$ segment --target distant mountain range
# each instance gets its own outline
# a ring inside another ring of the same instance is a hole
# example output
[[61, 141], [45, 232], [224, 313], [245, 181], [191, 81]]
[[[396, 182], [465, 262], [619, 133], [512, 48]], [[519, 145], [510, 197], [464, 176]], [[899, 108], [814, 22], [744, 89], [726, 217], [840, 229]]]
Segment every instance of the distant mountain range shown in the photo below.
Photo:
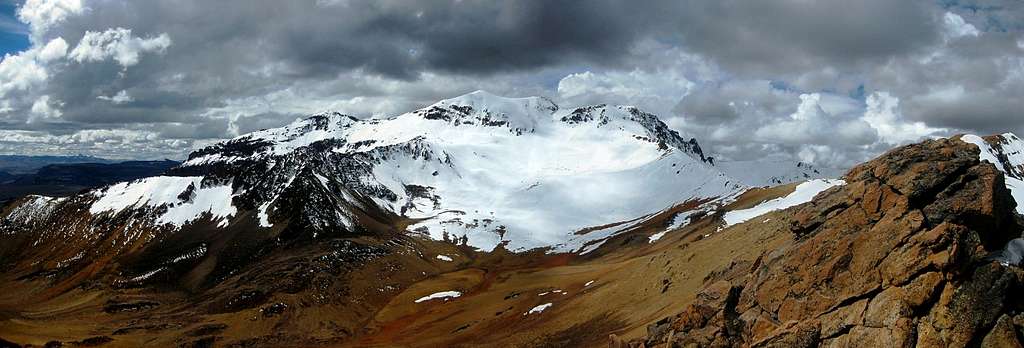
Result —
[[24, 174], [33, 174], [39, 169], [45, 166], [55, 164], [99, 163], [116, 163], [121, 161], [91, 156], [82, 155], [66, 156], [38, 156], [16, 155], [0, 155], [0, 172], [13, 175]]
[[54, 196], [65, 196], [87, 189], [161, 174], [180, 163], [171, 160], [151, 161], [119, 161], [87, 156], [0, 156], [0, 203], [31, 194]]

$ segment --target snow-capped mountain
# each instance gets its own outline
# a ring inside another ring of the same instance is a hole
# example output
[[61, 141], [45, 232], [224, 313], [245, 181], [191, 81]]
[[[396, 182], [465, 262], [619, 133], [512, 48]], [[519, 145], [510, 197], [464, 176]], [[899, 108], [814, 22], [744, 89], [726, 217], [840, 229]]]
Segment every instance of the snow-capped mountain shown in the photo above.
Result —
[[715, 161], [714, 165], [729, 177], [749, 186], [772, 186], [815, 179], [839, 178], [843, 174], [844, 170], [834, 168], [818, 167], [808, 163], [784, 160], [753, 160], [749, 161]]
[[[613, 235], [617, 224], [639, 220], [684, 202], [726, 200], [746, 188], [711, 165], [694, 139], [685, 140], [655, 116], [630, 106], [599, 105], [562, 109], [546, 98], [506, 98], [478, 91], [394, 117], [364, 120], [335, 113], [319, 114], [281, 128], [258, 131], [196, 151], [182, 165], [165, 175], [114, 185], [88, 193], [90, 214], [97, 216], [131, 216], [133, 220], [174, 229], [207, 220], [220, 227], [247, 222], [260, 229], [292, 229], [313, 238], [324, 233], [362, 233], [372, 224], [403, 224], [409, 230], [487, 250], [500, 244], [513, 251], [549, 246], [558, 251], [575, 251], [587, 243]], [[600, 225], [600, 233], [582, 233]]]

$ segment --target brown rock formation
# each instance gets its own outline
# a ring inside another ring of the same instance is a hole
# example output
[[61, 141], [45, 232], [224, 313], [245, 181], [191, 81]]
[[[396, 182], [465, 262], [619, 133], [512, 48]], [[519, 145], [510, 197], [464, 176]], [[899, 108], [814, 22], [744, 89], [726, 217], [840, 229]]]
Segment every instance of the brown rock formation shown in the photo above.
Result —
[[671, 334], [671, 346], [837, 347], [900, 346], [1019, 346], [1024, 317], [1021, 313], [1024, 273], [1017, 267], [1000, 265], [987, 257], [1021, 232], [1019, 217], [1013, 212], [1015, 205], [1000, 173], [992, 164], [978, 162], [978, 148], [958, 140], [940, 139], [898, 148], [851, 170], [846, 177], [848, 184], [821, 193], [814, 202], [790, 209], [795, 244], [766, 253], [755, 265], [734, 264], [747, 270], [723, 270], [720, 274], [735, 274], [727, 280], [713, 279], [686, 310], [669, 321], [653, 325], [646, 346], [664, 345]]

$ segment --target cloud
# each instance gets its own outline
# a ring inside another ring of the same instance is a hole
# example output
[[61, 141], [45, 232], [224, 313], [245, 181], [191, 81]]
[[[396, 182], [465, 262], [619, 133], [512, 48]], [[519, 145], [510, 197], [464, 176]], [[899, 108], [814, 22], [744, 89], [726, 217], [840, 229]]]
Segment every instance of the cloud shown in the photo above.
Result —
[[862, 119], [877, 131], [881, 140], [890, 145], [896, 145], [919, 140], [930, 136], [949, 133], [948, 129], [929, 127], [923, 121], [911, 122], [904, 120], [899, 109], [899, 99], [886, 92], [875, 92], [866, 99], [866, 110]]
[[141, 38], [132, 36], [132, 30], [118, 27], [101, 32], [87, 31], [77, 46], [68, 54], [69, 58], [78, 62], [99, 61], [112, 58], [124, 68], [139, 64], [140, 54], [150, 52], [162, 53], [172, 44], [169, 36], [165, 33], [149, 38]]
[[891, 57], [912, 53], [926, 48], [939, 40], [935, 5], [924, 1], [894, 1], [884, 0], [852, 1], [838, 0], [812, 1], [791, 0], [773, 1], [695, 1], [682, 1], [676, 23], [683, 43], [692, 50], [705, 54], [734, 72], [771, 78], [799, 75], [825, 67], [845, 71], [855, 70], [885, 61]]
[[56, 101], [51, 104], [50, 95], [43, 95], [36, 100], [32, 105], [30, 110], [32, 115], [29, 122], [33, 123], [36, 122], [50, 122], [58, 120], [63, 113], [60, 109], [63, 103]]
[[20, 20], [29, 25], [33, 39], [39, 39], [49, 30], [65, 20], [70, 16], [82, 14], [85, 9], [81, 0], [27, 0], [22, 6], [18, 8], [17, 15]]
[[134, 99], [129, 95], [128, 95], [126, 90], [122, 90], [112, 97], [108, 96], [98, 96], [97, 99], [104, 100], [108, 101], [114, 104], [119, 105], [127, 103], [134, 101]]
[[59, 37], [50, 41], [40, 50], [38, 58], [43, 62], [47, 62], [62, 58], [67, 54], [68, 45], [64, 39]]
[[830, 92], [802, 93], [768, 81], [734, 81], [727, 83], [702, 86], [683, 98], [677, 110], [684, 116], [672, 125], [691, 134], [702, 135], [699, 139], [723, 159], [748, 160], [767, 157], [800, 160], [826, 166], [847, 167], [867, 159], [890, 147], [933, 136], [951, 134], [951, 130], [926, 126], [923, 122], [908, 120], [902, 115], [899, 99], [886, 92], [874, 92], [863, 100]]
[[757, 129], [754, 134], [761, 142], [794, 145], [829, 145], [840, 144], [856, 146], [870, 144], [877, 140], [877, 133], [872, 126], [860, 119], [842, 119], [825, 111], [821, 105], [821, 95], [816, 93], [799, 95], [800, 101], [795, 112], [790, 115], [788, 119], [782, 119], [765, 125]]
[[976, 27], [971, 24], [966, 22], [961, 16], [951, 12], [946, 12], [943, 17], [943, 22], [946, 35], [953, 38], [968, 36], [976, 37], [980, 35], [980, 31]]
[[165, 150], [191, 146], [189, 141], [177, 139], [161, 139], [160, 135], [152, 131], [123, 129], [93, 129], [79, 130], [65, 134], [54, 134], [40, 131], [8, 130], [0, 129], [0, 153], [9, 152], [32, 155], [43, 154], [52, 154], [52, 148], [57, 147], [62, 149], [68, 153], [87, 153], [112, 158], [130, 158], [124, 155], [135, 152], [140, 152], [146, 158], [174, 157], [178, 152]]
[[34, 59], [35, 52], [29, 52], [18, 54], [6, 54], [0, 62], [0, 97], [3, 97], [12, 91], [19, 90], [25, 90], [42, 83], [46, 81], [49, 75], [45, 68]]

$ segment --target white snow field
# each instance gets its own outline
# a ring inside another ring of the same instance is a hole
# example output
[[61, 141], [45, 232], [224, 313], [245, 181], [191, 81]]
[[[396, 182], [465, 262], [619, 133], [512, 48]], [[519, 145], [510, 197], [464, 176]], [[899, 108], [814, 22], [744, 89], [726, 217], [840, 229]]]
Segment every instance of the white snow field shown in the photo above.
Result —
[[[129, 208], [156, 207], [167, 204], [168, 210], [156, 219], [157, 224], [169, 224], [178, 227], [195, 220], [208, 213], [222, 226], [227, 223], [227, 219], [237, 212], [231, 202], [232, 192], [230, 185], [218, 185], [202, 187], [202, 177], [177, 177], [157, 176], [116, 184], [92, 192], [99, 198], [90, 205], [90, 213], [95, 215], [105, 212], [116, 212]], [[192, 186], [192, 194], [187, 197], [179, 197]]]
[[831, 187], [845, 184], [845, 181], [837, 179], [815, 179], [797, 185], [794, 191], [786, 196], [766, 201], [747, 209], [729, 211], [724, 214], [723, 218], [727, 226], [738, 224], [769, 212], [785, 209], [790, 207], [809, 202], [819, 193]]

